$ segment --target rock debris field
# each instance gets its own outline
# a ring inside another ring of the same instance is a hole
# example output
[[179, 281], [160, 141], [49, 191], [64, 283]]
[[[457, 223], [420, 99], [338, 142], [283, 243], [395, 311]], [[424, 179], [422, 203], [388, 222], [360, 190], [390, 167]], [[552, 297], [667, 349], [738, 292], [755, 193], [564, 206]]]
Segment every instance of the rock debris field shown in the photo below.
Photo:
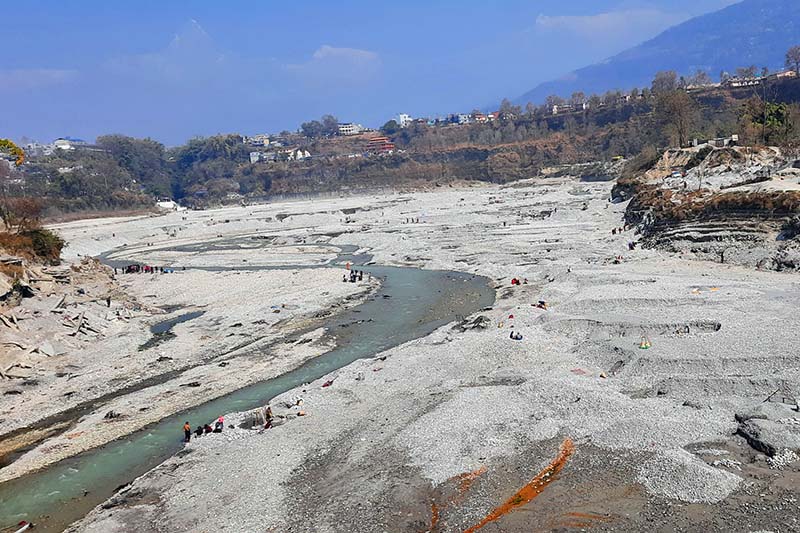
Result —
[[[800, 285], [795, 273], [763, 272], [626, 246], [638, 238], [632, 228], [615, 235], [626, 204], [609, 204], [610, 184], [561, 179], [406, 194], [293, 202], [141, 218], [75, 222], [60, 226], [73, 254], [97, 254], [116, 248], [117, 256], [174, 265], [235, 265], [318, 264], [330, 259], [332, 245], [354, 245], [372, 254], [375, 264], [462, 271], [489, 277], [496, 287], [496, 305], [427, 336], [353, 364], [271, 401], [276, 424], [265, 431], [250, 413], [227, 414], [227, 430], [191, 441], [185, 450], [129, 485], [70, 529], [75, 532], [170, 531], [312, 532], [611, 531], [800, 531], [796, 486], [800, 476], [796, 452], [800, 445], [800, 415], [796, 410]], [[182, 304], [215, 309], [208, 297], [175, 286], [163, 289], [184, 295]], [[234, 252], [207, 244], [259, 236], [260, 245]], [[202, 272], [203, 285], [232, 274]]]

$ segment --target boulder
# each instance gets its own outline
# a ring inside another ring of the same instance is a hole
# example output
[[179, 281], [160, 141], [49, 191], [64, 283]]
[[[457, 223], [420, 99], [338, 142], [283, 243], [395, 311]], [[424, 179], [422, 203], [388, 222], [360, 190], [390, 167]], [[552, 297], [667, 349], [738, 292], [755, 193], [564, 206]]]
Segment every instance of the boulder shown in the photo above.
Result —
[[771, 457], [785, 450], [800, 450], [800, 414], [791, 406], [781, 403], [765, 402], [736, 415], [736, 419], [739, 423], [737, 433], [748, 441], [751, 447]]

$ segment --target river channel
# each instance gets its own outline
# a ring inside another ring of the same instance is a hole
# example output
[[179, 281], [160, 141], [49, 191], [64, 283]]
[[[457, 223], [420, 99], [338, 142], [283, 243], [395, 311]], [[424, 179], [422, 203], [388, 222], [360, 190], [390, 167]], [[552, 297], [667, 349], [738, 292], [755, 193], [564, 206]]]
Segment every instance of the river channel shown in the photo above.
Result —
[[[368, 358], [398, 345], [427, 335], [442, 326], [493, 305], [495, 294], [487, 279], [464, 273], [371, 265], [357, 268], [383, 280], [380, 289], [365, 302], [326, 321], [324, 325], [336, 336], [336, 348], [279, 377], [255, 384], [164, 419], [124, 438], [57, 463], [42, 470], [0, 485], [0, 532], [22, 520], [33, 521], [40, 532], [63, 531], [70, 523], [81, 518], [120, 488], [164, 461], [182, 448], [181, 429], [184, 419], [196, 423], [213, 420], [222, 414], [253, 409], [265, 405], [273, 397], [318, 379], [359, 359]], [[370, 258], [347, 255], [352, 250], [344, 250], [337, 260], [363, 262]]]

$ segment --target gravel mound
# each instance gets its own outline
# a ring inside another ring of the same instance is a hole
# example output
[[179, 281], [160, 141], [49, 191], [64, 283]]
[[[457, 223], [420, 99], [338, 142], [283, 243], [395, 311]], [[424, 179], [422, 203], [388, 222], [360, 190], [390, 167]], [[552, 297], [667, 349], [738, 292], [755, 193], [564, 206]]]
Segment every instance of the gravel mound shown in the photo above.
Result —
[[736, 475], [711, 467], [691, 454], [683, 450], [670, 450], [656, 455], [643, 464], [636, 481], [643, 484], [650, 494], [656, 495], [691, 503], [717, 503], [729, 496], [739, 485], [742, 479]]

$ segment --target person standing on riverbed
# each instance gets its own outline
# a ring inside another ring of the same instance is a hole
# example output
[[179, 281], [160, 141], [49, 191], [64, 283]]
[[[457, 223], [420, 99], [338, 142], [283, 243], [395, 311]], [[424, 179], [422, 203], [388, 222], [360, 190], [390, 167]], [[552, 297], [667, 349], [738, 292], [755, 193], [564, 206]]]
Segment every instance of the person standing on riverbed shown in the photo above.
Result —
[[192, 430], [191, 426], [187, 420], [183, 426], [185, 438], [185, 442], [190, 442], [191, 436], [191, 430]]

